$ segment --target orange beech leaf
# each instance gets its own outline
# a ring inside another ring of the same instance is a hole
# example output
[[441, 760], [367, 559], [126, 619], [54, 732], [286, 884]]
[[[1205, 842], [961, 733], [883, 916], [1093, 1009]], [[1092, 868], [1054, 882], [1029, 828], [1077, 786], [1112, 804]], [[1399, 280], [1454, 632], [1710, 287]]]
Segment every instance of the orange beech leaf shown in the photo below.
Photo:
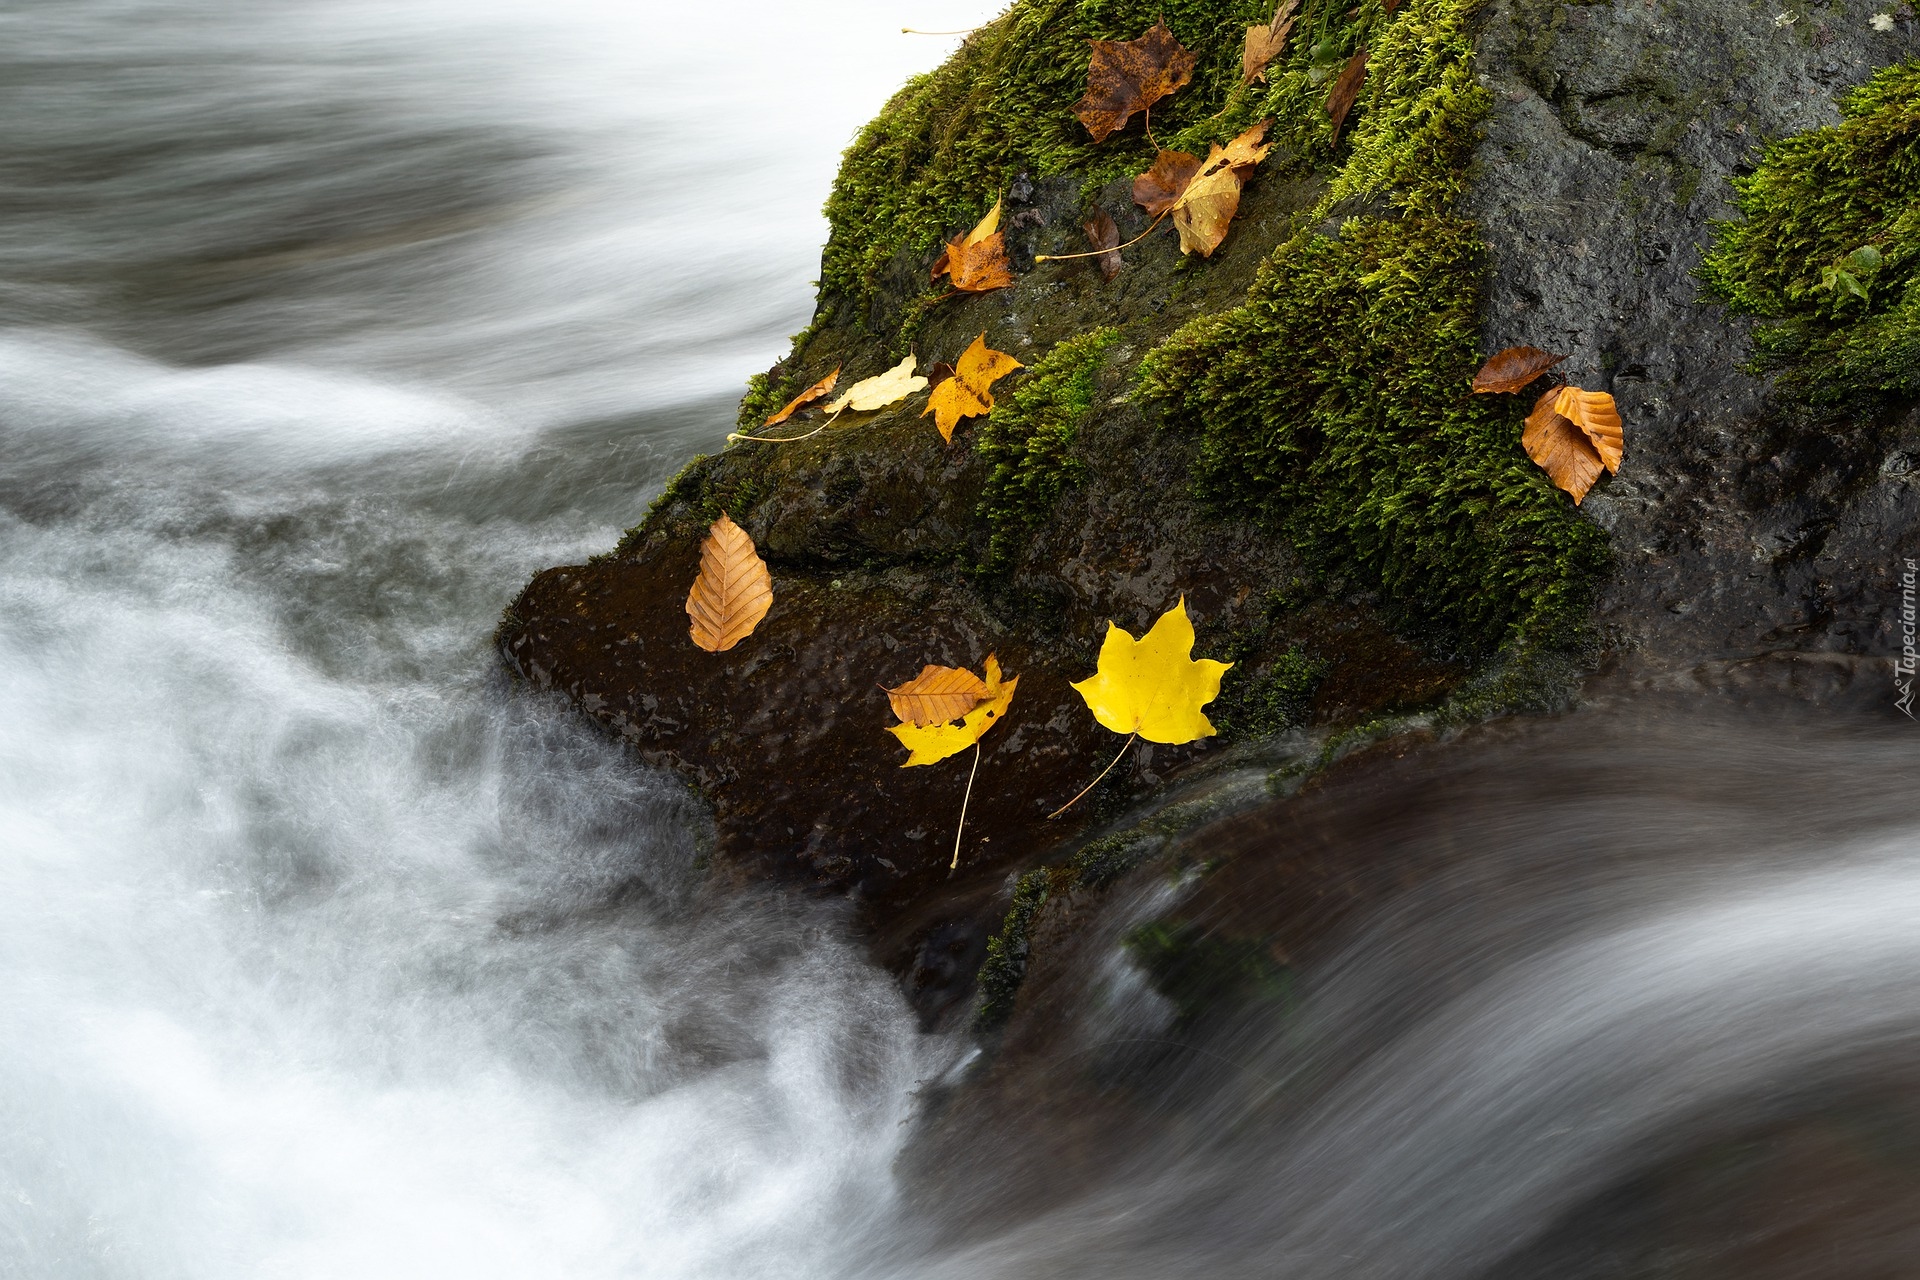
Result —
[[982, 679], [966, 669], [927, 664], [919, 675], [901, 685], [886, 690], [893, 712], [902, 722], [924, 727], [959, 720], [988, 698], [988, 687]]
[[984, 696], [956, 722], [940, 722], [930, 725], [919, 725], [906, 720], [887, 728], [911, 753], [901, 767], [930, 766], [977, 743], [986, 732], [1005, 715], [1018, 683], [1018, 677], [1004, 681], [996, 658], [990, 654], [985, 663]]
[[1572, 421], [1586, 436], [1610, 473], [1617, 473], [1624, 454], [1623, 424], [1612, 396], [1605, 392], [1589, 392], [1573, 386], [1563, 387], [1553, 406], [1556, 412]]
[[972, 231], [949, 242], [932, 267], [931, 278], [936, 279], [943, 274], [948, 274], [953, 288], [965, 292], [982, 292], [1010, 286], [1013, 282], [1003, 234], [998, 229], [1002, 203], [997, 199], [995, 205]]
[[1182, 152], [1161, 151], [1149, 171], [1135, 178], [1134, 199], [1156, 217], [1171, 210], [1183, 253], [1197, 252], [1209, 257], [1224, 239], [1236, 211], [1245, 179], [1272, 148], [1261, 142], [1271, 121], [1262, 120], [1223, 146], [1214, 143], [1204, 163]]
[[953, 376], [935, 387], [921, 416], [935, 415], [937, 427], [945, 440], [950, 443], [954, 429], [962, 418], [982, 415], [990, 412], [994, 404], [990, 389], [992, 382], [1023, 365], [1008, 354], [987, 347], [983, 332], [965, 351], [956, 364]]
[[1148, 171], [1137, 176], [1132, 187], [1133, 200], [1157, 219], [1172, 207], [1203, 164], [1199, 158], [1181, 151], [1160, 150]]
[[1363, 45], [1352, 57], [1329, 93], [1327, 107], [1332, 126], [1332, 145], [1336, 146], [1345, 120], [1352, 107], [1365, 80], [1368, 55], [1368, 50]]
[[796, 396], [779, 411], [767, 419], [762, 427], [771, 427], [786, 421], [799, 409], [825, 396], [834, 387], [841, 369], [837, 367], [831, 373]]
[[1180, 45], [1161, 18], [1147, 33], [1132, 41], [1093, 40], [1086, 94], [1070, 108], [1089, 130], [1095, 142], [1101, 142], [1126, 125], [1132, 115], [1145, 109], [1188, 83], [1197, 63], [1197, 56]]
[[1488, 359], [1474, 377], [1472, 387], [1474, 393], [1507, 393], [1521, 390], [1550, 368], [1568, 358], [1530, 346], [1520, 346], [1504, 349]]
[[711, 652], [725, 652], [750, 634], [769, 610], [773, 597], [771, 579], [766, 564], [757, 553], [751, 538], [723, 512], [713, 524], [701, 548], [701, 567], [684, 606], [691, 620], [691, 637], [696, 645]]
[[1545, 470], [1554, 485], [1570, 494], [1578, 506], [1603, 471], [1616, 471], [1623, 456], [1623, 438], [1620, 420], [1610, 394], [1561, 385], [1549, 389], [1537, 401], [1526, 422], [1521, 442], [1530, 458]]
[[1284, 50], [1294, 24], [1299, 0], [1281, 0], [1269, 24], [1247, 27], [1243, 48], [1241, 85], [1249, 85], [1254, 79], [1266, 80], [1266, 68]]
[[1103, 279], [1110, 282], [1120, 273], [1123, 264], [1118, 249], [1120, 241], [1117, 227], [1111, 216], [1102, 210], [1097, 209], [1083, 222], [1083, 229], [1089, 241], [1099, 253], [1094, 261]]

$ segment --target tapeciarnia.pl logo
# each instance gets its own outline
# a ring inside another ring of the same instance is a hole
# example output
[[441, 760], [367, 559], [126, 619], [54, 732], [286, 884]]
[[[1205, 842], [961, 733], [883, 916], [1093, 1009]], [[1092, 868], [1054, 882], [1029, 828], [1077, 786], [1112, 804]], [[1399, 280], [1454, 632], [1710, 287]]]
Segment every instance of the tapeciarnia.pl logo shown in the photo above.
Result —
[[1920, 655], [1916, 651], [1916, 560], [1906, 557], [1901, 578], [1901, 606], [1899, 614], [1901, 649], [1894, 661], [1894, 680], [1896, 695], [1896, 706], [1911, 718], [1917, 718], [1914, 711], [1916, 662]]

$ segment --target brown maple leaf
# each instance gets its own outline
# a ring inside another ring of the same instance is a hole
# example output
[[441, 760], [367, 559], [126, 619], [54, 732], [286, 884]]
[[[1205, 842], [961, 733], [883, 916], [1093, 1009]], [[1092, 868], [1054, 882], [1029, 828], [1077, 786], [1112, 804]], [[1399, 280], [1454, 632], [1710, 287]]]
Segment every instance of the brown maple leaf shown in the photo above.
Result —
[[1197, 252], [1209, 257], [1223, 240], [1234, 217], [1245, 179], [1272, 148], [1261, 142], [1271, 120], [1263, 120], [1222, 146], [1214, 143], [1204, 163], [1184, 152], [1160, 151], [1148, 172], [1135, 178], [1134, 199], [1156, 216], [1171, 211], [1183, 253]]
[[943, 381], [936, 386], [922, 415], [935, 414], [937, 427], [946, 441], [951, 442], [953, 430], [961, 418], [984, 415], [992, 410], [994, 402], [990, 389], [993, 382], [1023, 365], [1008, 354], [987, 347], [983, 332], [965, 351], [955, 365], [954, 376]]
[[1294, 24], [1299, 0], [1281, 0], [1269, 24], [1247, 27], [1243, 48], [1241, 85], [1249, 85], [1254, 79], [1266, 80], [1266, 69], [1284, 50]]
[[771, 427], [787, 421], [797, 410], [825, 396], [834, 387], [841, 369], [837, 367], [832, 372], [797, 395], [780, 410], [766, 420], [762, 427]]
[[1617, 410], [1610, 394], [1561, 385], [1551, 388], [1540, 397], [1527, 419], [1522, 438], [1523, 448], [1556, 486], [1570, 494], [1578, 506], [1603, 471], [1617, 471], [1623, 456], [1623, 436]]
[[1530, 346], [1518, 346], [1504, 349], [1488, 359], [1473, 378], [1472, 391], [1477, 394], [1518, 392], [1531, 383], [1547, 370], [1567, 358]]
[[1131, 41], [1093, 40], [1086, 94], [1070, 108], [1089, 130], [1095, 142], [1101, 142], [1126, 125], [1133, 114], [1149, 109], [1151, 105], [1188, 83], [1197, 63], [1197, 56], [1181, 46], [1161, 19], [1141, 37]]
[[1123, 264], [1117, 247], [1120, 243], [1118, 229], [1111, 216], [1102, 210], [1097, 209], [1083, 222], [1083, 229], [1089, 241], [1099, 252], [1094, 260], [1103, 279], [1110, 282], [1120, 273]]
[[998, 229], [1002, 203], [998, 199], [992, 208], [971, 231], [950, 241], [931, 268], [931, 278], [937, 280], [941, 274], [948, 274], [953, 288], [966, 292], [982, 292], [1010, 286], [1013, 282], [1003, 234]]
[[684, 606], [691, 620], [691, 637], [696, 645], [711, 652], [725, 652], [752, 633], [769, 609], [773, 598], [770, 574], [764, 561], [759, 557], [750, 536], [723, 512], [713, 525], [701, 548], [701, 567]]
[[989, 697], [988, 686], [980, 677], [965, 669], [926, 664], [919, 675], [901, 685], [886, 690], [893, 712], [902, 722], [924, 727], [959, 720]]
[[1148, 171], [1137, 176], [1132, 187], [1132, 198], [1153, 217], [1158, 218], [1172, 208], [1203, 164], [1199, 158], [1183, 151], [1160, 150]]
[[1345, 120], [1351, 109], [1365, 80], [1368, 54], [1367, 48], [1363, 46], [1355, 52], [1330, 91], [1327, 101], [1327, 107], [1332, 126], [1331, 145], [1336, 146]]

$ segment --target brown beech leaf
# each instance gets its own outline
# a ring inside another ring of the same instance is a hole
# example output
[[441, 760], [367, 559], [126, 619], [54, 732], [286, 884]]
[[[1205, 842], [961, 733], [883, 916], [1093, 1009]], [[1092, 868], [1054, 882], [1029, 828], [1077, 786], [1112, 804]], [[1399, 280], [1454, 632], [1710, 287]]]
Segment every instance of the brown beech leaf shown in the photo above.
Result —
[[763, 426], [770, 427], [785, 422], [799, 409], [825, 396], [834, 387], [841, 369], [837, 367], [832, 372], [797, 395], [779, 411], [767, 419]]
[[1010, 355], [986, 346], [983, 332], [958, 359], [953, 376], [935, 387], [921, 416], [935, 414], [937, 427], [945, 440], [950, 443], [954, 429], [962, 418], [982, 415], [990, 412], [994, 404], [990, 389], [993, 382], [1004, 375], [1024, 366]]
[[1541, 396], [1527, 419], [1521, 443], [1530, 457], [1547, 472], [1550, 480], [1580, 503], [1603, 470], [1617, 472], [1623, 453], [1623, 437], [1620, 419], [1611, 396], [1603, 392], [1588, 392], [1576, 387], [1562, 385], [1551, 388]]
[[976, 745], [987, 730], [1004, 717], [1017, 687], [1018, 677], [1004, 680], [996, 657], [990, 654], [985, 663], [984, 697], [960, 717], [959, 723], [940, 721], [930, 725], [915, 724], [902, 715], [902, 723], [887, 728], [912, 753], [901, 767], [925, 766], [936, 763], [970, 746]]
[[943, 274], [948, 274], [953, 288], [966, 292], [982, 292], [1010, 286], [1013, 282], [1003, 234], [998, 229], [1002, 203], [997, 199], [995, 205], [972, 231], [949, 242], [932, 267], [931, 278], [936, 279]]
[[701, 550], [701, 567], [684, 606], [691, 620], [691, 637], [696, 645], [711, 652], [725, 652], [750, 634], [769, 610], [773, 596], [770, 574], [764, 561], [758, 556], [751, 538], [723, 512], [713, 524]]
[[1281, 0], [1270, 23], [1263, 26], [1249, 26], [1246, 30], [1243, 51], [1241, 85], [1247, 85], [1257, 78], [1265, 82], [1267, 66], [1284, 50], [1294, 24], [1299, 0]]
[[1141, 37], [1131, 41], [1093, 40], [1086, 94], [1070, 108], [1089, 130], [1095, 142], [1101, 142], [1126, 125], [1133, 114], [1144, 110], [1189, 82], [1196, 65], [1198, 56], [1181, 46], [1161, 19]]
[[902, 722], [924, 727], [960, 719], [988, 698], [988, 686], [980, 677], [965, 669], [927, 664], [919, 675], [901, 685], [886, 690], [893, 712]]
[[1101, 251], [1094, 260], [1103, 279], [1110, 282], [1120, 273], [1123, 264], [1117, 248], [1120, 242], [1118, 230], [1112, 218], [1105, 211], [1097, 209], [1083, 222], [1083, 231], [1094, 248]]
[[1605, 392], [1589, 392], [1572, 385], [1563, 387], [1554, 405], [1555, 411], [1570, 420], [1583, 432], [1610, 473], [1617, 473], [1624, 454], [1623, 426], [1612, 396]]
[[1329, 93], [1327, 107], [1332, 126], [1332, 145], [1336, 146], [1345, 120], [1351, 109], [1365, 80], [1369, 50], [1363, 46], [1355, 52]]
[[1504, 349], [1488, 359], [1473, 378], [1472, 391], [1477, 394], [1518, 392], [1531, 383], [1547, 370], [1567, 358], [1535, 347], [1519, 346]]

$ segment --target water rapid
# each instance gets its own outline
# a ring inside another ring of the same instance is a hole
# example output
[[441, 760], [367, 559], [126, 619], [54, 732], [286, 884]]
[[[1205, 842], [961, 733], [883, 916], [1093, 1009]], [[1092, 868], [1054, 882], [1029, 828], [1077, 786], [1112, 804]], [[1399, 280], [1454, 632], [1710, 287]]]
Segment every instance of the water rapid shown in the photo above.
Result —
[[[918, 1032], [892, 979], [869, 963], [833, 905], [709, 884], [701, 809], [674, 779], [640, 770], [563, 706], [509, 687], [489, 648], [497, 612], [533, 570], [603, 551], [686, 456], [720, 441], [740, 382], [804, 322], [834, 156], [895, 83], [951, 46], [897, 27], [962, 28], [994, 7], [962, 0], [739, 5], [725, 15], [655, 4], [320, 0], [20, 0], [0, 22], [0, 800], [0, 1276], [22, 1280], [321, 1280], [390, 1277], [1399, 1277], [1912, 1275], [1920, 1180], [1920, 825], [1905, 799], [1916, 739], [1809, 714], [1726, 721], [1605, 711], [1346, 798], [1322, 837], [1345, 851], [1427, 851], [1450, 868], [1382, 898], [1330, 948], [1297, 1006], [1220, 1023], [1130, 1079], [1134, 1151], [1011, 1215], [916, 1195], [901, 1166], [931, 1081], [956, 1081], [966, 1046]], [[1087, 1056], [1167, 1033], [1167, 1011], [1117, 955], [1062, 1050]], [[1824, 1185], [1872, 1189], [1833, 1211], [1807, 1209], [1804, 1182], [1752, 1189], [1813, 1149]], [[977, 1141], [1013, 1171], [1049, 1121], [1043, 1107], [1027, 1131], [982, 1129]], [[1660, 1215], [1739, 1202], [1760, 1207], [1689, 1237]], [[1299, 829], [1250, 836], [1291, 849]]]

